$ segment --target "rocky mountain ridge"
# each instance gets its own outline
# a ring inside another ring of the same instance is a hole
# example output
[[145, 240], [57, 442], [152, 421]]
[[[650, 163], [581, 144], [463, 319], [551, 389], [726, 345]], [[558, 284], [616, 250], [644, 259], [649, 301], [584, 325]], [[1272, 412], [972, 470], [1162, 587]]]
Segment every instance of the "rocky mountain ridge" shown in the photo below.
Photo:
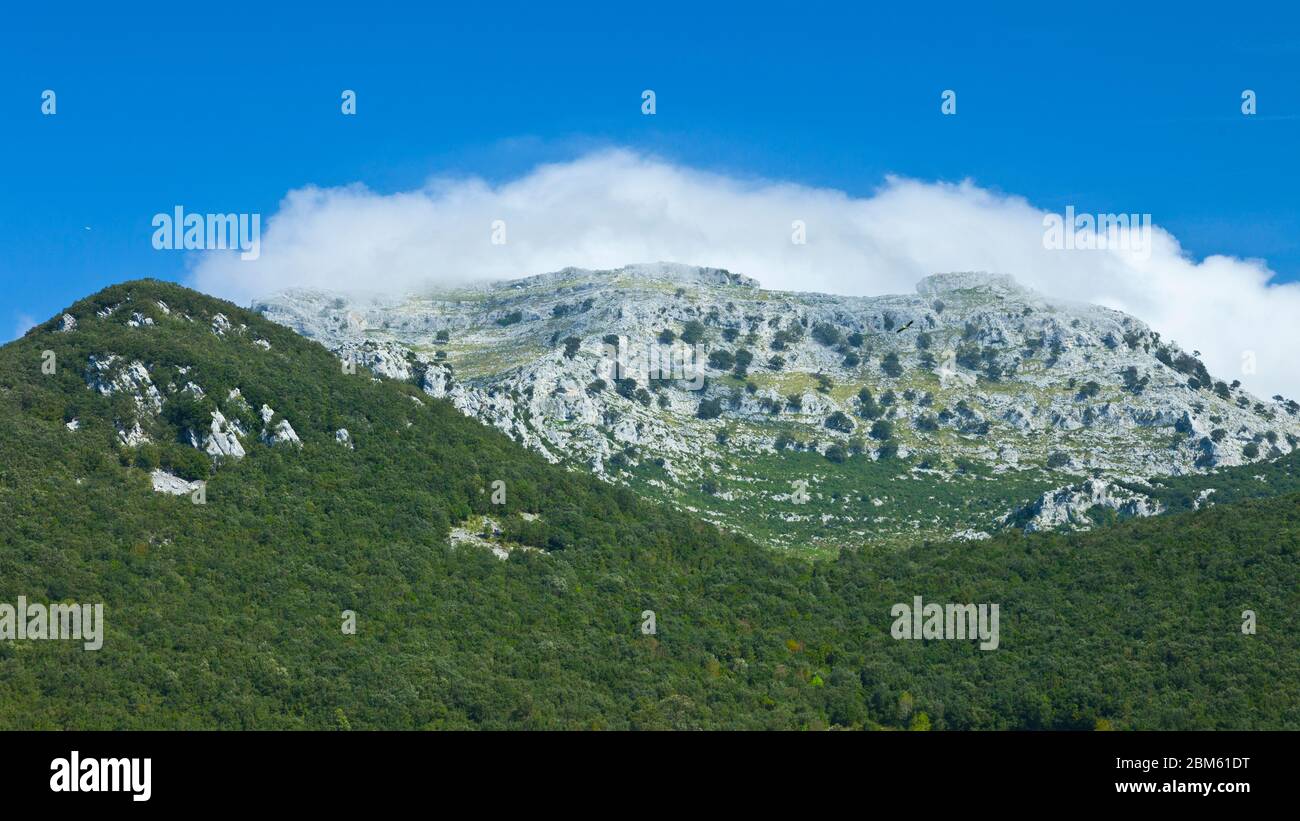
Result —
[[[596, 272], [572, 268], [524, 279], [395, 299], [297, 290], [258, 301], [253, 309], [383, 376], [415, 383], [554, 461], [579, 466], [774, 544], [842, 543], [1003, 527], [1025, 501], [1091, 480], [1129, 480], [1191, 473], [1284, 455], [1300, 443], [1300, 405], [1280, 397], [1258, 400], [1233, 381], [1212, 378], [1198, 359], [1133, 317], [1106, 308], [1051, 301], [1003, 275], [969, 272], [937, 274], [921, 280], [914, 295], [851, 297], [763, 290], [752, 278], [721, 270], [663, 263]], [[914, 504], [900, 504], [899, 481], [938, 491]], [[1158, 507], [1134, 501], [1117, 509], [1121, 515], [1145, 515]], [[1055, 526], [1087, 526], [1087, 515], [1065, 515]], [[766, 533], [753, 529], [755, 518], [770, 520]], [[973, 502], [1000, 498], [1001, 510]], [[1009, 490], [990, 494], [988, 481]]]

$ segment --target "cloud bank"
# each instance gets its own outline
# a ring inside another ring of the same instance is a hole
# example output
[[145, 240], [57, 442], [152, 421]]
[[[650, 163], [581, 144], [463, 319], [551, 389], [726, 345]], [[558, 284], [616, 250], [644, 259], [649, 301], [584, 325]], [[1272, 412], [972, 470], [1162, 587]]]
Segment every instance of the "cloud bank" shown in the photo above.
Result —
[[[1239, 380], [1258, 393], [1300, 395], [1300, 371], [1292, 359], [1300, 349], [1300, 284], [1274, 284], [1265, 262], [1213, 255], [1197, 262], [1184, 253], [1175, 237], [1155, 225], [1144, 253], [1119, 250], [1051, 250], [1043, 246], [1045, 212], [1016, 196], [993, 192], [968, 182], [953, 184], [889, 178], [870, 196], [854, 197], [835, 190], [720, 175], [621, 150], [596, 152], [570, 162], [540, 166], [520, 178], [495, 186], [475, 178], [432, 178], [421, 190], [381, 195], [359, 185], [328, 189], [309, 187], [289, 192], [263, 232], [260, 258], [250, 262], [228, 253], [201, 253], [189, 281], [199, 289], [241, 301], [291, 287], [406, 293], [432, 285], [519, 277], [568, 267], [605, 268], [658, 260], [714, 266], [753, 276], [768, 288], [860, 295], [911, 292], [918, 279], [933, 272], [978, 270], [1006, 273], [1046, 295], [1101, 304], [1133, 314], [1186, 348], [1200, 350], [1212, 374]], [[807, 244], [792, 243], [795, 220], [803, 223]], [[1243, 361], [1253, 354], [1256, 372], [1243, 371]]]

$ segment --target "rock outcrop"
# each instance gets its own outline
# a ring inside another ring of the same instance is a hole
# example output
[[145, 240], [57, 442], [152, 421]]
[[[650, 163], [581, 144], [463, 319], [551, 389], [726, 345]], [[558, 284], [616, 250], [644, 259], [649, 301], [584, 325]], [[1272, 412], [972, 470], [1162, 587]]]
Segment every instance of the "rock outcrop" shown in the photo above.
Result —
[[1007, 515], [1002, 521], [1001, 525], [1021, 528], [1026, 532], [1061, 530], [1086, 530], [1097, 524], [1106, 511], [1112, 511], [1120, 518], [1145, 517], [1160, 514], [1164, 509], [1160, 503], [1140, 493], [1122, 488], [1100, 479], [1091, 479], [1081, 483], [1049, 491], [1030, 504]]

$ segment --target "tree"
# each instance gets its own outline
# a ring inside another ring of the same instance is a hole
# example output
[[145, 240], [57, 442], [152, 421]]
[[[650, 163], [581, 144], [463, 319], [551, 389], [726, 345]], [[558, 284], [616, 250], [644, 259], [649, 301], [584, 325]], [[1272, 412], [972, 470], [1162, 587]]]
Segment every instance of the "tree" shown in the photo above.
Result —
[[885, 355], [882, 359], [881, 364], [881, 368], [884, 373], [892, 378], [897, 378], [902, 375], [903, 369], [901, 365], [897, 354], [892, 352]]
[[893, 426], [889, 421], [882, 419], [878, 419], [871, 425], [870, 434], [872, 438], [883, 441], [892, 438], [893, 432]]
[[834, 411], [825, 421], [825, 427], [834, 430], [845, 433], [851, 433], [854, 429], [854, 424], [850, 418], [840, 411]]
[[737, 377], [743, 378], [747, 375], [749, 367], [753, 360], [753, 354], [747, 349], [741, 348], [735, 352], [735, 367], [734, 372]]
[[721, 400], [717, 398], [701, 400], [697, 409], [696, 416], [701, 419], [713, 419], [719, 417], [722, 411]]
[[835, 347], [843, 343], [844, 339], [841, 331], [830, 324], [825, 322], [819, 322], [813, 325], [811, 335], [814, 340], [827, 347]]
[[716, 349], [709, 354], [708, 362], [710, 367], [723, 371], [731, 369], [735, 363], [735, 357], [731, 352], [724, 349]]
[[1135, 394], [1141, 394], [1149, 382], [1149, 376], [1138, 377], [1138, 369], [1134, 366], [1127, 366], [1121, 373], [1124, 385], [1124, 389]]
[[703, 340], [706, 329], [704, 325], [697, 320], [689, 320], [684, 326], [681, 335], [681, 339], [688, 344], [694, 345]]
[[858, 411], [859, 415], [868, 420], [875, 419], [880, 416], [882, 411], [880, 407], [876, 402], [869, 388], [863, 386], [858, 393], [859, 410]]

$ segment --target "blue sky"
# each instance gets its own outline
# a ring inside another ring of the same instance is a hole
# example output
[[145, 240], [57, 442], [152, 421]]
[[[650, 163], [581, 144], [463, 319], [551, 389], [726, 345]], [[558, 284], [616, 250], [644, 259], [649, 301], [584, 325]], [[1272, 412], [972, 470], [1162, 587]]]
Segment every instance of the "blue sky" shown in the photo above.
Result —
[[[610, 144], [647, 151], [690, 167], [869, 194], [891, 173], [929, 181], [971, 179], [982, 187], [1025, 197], [1038, 208], [1150, 213], [1195, 257], [1216, 253], [1263, 258], [1282, 281], [1300, 281], [1300, 16], [1236, 4], [1211, 16], [1172, 5], [1165, 10], [1061, 11], [1054, 4], [864, 9], [861, 4], [663, 5], [489, 4], [477, 10], [317, 4], [245, 11], [175, 3], [133, 14], [68, 6], [7, 11], [0, 51], [0, 339], [109, 283], [142, 276], [184, 279], [186, 255], [151, 248], [151, 217], [181, 202], [194, 210], [273, 213], [286, 191], [310, 184], [332, 186], [361, 181], [379, 193], [413, 189], [435, 171], [508, 180], [544, 161], [564, 160]], [[339, 93], [346, 87], [358, 91], [358, 117], [339, 116]], [[1258, 93], [1259, 115], [1242, 117], [1239, 96], [1246, 87]], [[940, 91], [958, 91], [958, 117], [939, 115]], [[640, 93], [647, 87], [658, 93], [657, 116], [641, 116]], [[59, 113], [42, 117], [40, 94], [55, 89]]]

